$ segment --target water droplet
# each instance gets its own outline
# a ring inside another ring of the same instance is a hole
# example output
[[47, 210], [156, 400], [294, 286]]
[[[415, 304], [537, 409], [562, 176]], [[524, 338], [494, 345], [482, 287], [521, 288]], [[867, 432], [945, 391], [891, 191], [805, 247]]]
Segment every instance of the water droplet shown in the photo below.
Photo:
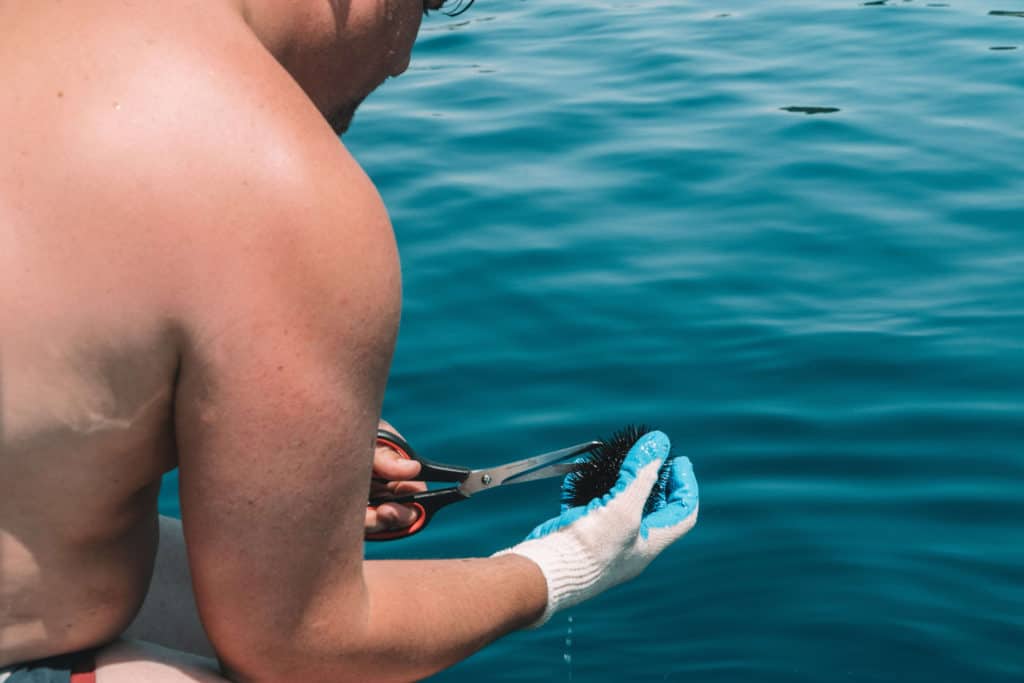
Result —
[[573, 632], [573, 618], [571, 615], [567, 617], [567, 631], [564, 640], [563, 660], [568, 667], [567, 680], [572, 681], [573, 679], [572, 654], [571, 649], [573, 644], [573, 640], [572, 636]]

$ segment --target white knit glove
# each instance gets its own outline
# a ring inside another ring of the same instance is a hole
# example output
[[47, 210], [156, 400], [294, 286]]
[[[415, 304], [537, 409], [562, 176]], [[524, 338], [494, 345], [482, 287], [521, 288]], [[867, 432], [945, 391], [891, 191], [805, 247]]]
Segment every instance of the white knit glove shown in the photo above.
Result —
[[698, 487], [691, 463], [687, 457], [675, 457], [670, 464], [670, 474], [662, 499], [648, 515], [643, 514], [646, 501], [658, 479], [659, 469], [669, 454], [670, 446], [668, 436], [655, 430], [641, 437], [625, 457], [617, 483], [609, 493], [585, 506], [570, 508], [563, 504], [562, 514], [536, 527], [522, 543], [495, 554], [515, 553], [529, 558], [539, 566], [547, 581], [548, 599], [546, 610], [532, 627], [543, 625], [556, 611], [575, 605], [636, 576], [664, 549], [691, 529], [696, 524], [698, 509]]

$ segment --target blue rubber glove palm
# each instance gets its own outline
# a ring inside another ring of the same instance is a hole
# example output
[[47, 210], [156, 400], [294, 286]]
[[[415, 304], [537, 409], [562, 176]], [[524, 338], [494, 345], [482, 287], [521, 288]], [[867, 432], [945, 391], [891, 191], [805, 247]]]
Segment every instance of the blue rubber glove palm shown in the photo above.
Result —
[[560, 515], [536, 527], [522, 543], [502, 552], [512, 552], [529, 558], [539, 566], [547, 581], [548, 603], [544, 614], [533, 626], [543, 624], [558, 610], [577, 604], [637, 575], [670, 544], [687, 533], [696, 523], [698, 508], [698, 487], [691, 463], [687, 457], [674, 457], [662, 499], [647, 516], [643, 515], [646, 502], [658, 478], [659, 470], [670, 452], [669, 438], [663, 433], [656, 431], [644, 435], [631, 449], [624, 460], [618, 480], [609, 493], [585, 506], [571, 507], [564, 505]]

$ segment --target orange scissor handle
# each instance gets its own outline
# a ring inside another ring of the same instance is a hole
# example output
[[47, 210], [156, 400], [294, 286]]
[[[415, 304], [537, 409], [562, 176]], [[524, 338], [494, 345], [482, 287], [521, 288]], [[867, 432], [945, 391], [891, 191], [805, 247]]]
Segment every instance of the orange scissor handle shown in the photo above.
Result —
[[[420, 503], [413, 502], [404, 504], [410, 505], [417, 510], [417, 517], [413, 523], [409, 526], [404, 528], [368, 533], [365, 536], [365, 540], [372, 541], [377, 541], [394, 540], [410, 536], [418, 532], [426, 526], [428, 516], [424, 507]], [[371, 505], [367, 505], [368, 509], [376, 509], [377, 506]]]
[[[417, 508], [417, 517], [409, 527], [369, 533], [365, 535], [365, 539], [375, 541], [392, 540], [413, 535], [424, 527], [426, 522], [426, 515], [422, 505], [411, 503], [412, 507]], [[391, 449], [404, 459], [413, 459], [409, 452], [412, 448], [402, 439], [398, 438], [398, 435], [386, 430], [378, 430], [376, 441], [377, 446], [384, 446]], [[377, 505], [368, 505], [367, 509], [376, 509]]]

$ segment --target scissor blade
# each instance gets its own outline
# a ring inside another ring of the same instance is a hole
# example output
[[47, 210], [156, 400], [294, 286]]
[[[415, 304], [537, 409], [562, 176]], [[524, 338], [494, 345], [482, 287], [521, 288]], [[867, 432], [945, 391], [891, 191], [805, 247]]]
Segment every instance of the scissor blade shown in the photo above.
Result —
[[[465, 480], [458, 487], [463, 494], [468, 496], [489, 488], [493, 488], [505, 484], [517, 483], [530, 480], [524, 478], [550, 464], [591, 451], [602, 444], [598, 441], [590, 441], [551, 452], [512, 462], [492, 468], [473, 470]], [[557, 473], [549, 473], [535, 478], [543, 478], [547, 476], [557, 476]]]
[[578, 469], [581, 465], [578, 463], [561, 463], [547, 466], [529, 473], [505, 480], [502, 485], [511, 485], [555, 477], [562, 477]]

